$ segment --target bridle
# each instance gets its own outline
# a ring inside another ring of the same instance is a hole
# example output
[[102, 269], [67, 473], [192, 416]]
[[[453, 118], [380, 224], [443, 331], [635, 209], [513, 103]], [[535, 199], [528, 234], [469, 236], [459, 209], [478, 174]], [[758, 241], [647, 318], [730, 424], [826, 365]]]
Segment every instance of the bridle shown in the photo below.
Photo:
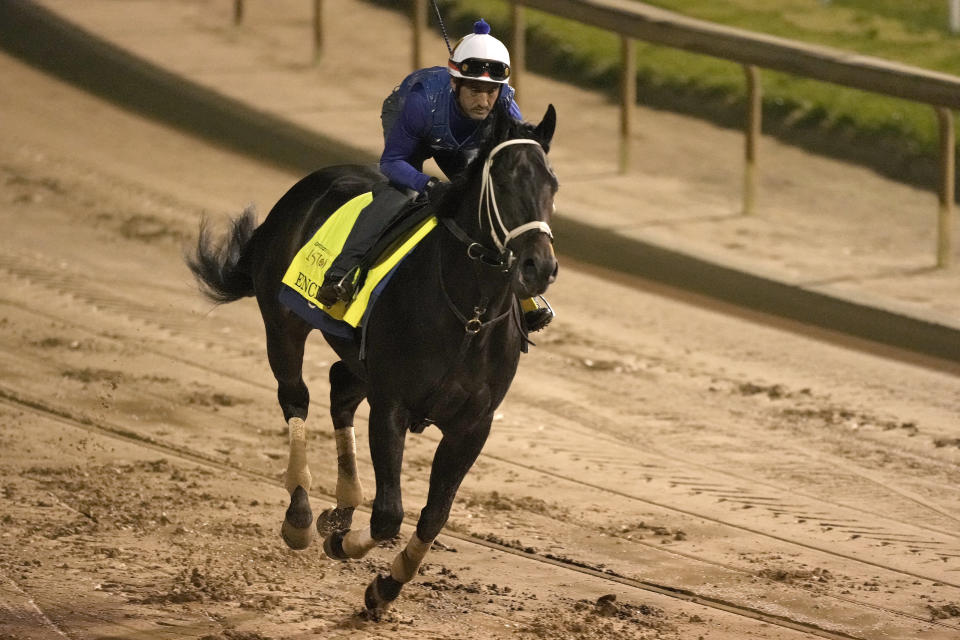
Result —
[[491, 170], [493, 158], [500, 151], [506, 147], [519, 144], [529, 144], [536, 145], [545, 159], [545, 153], [540, 143], [535, 140], [526, 138], [519, 138], [506, 141], [494, 147], [484, 162], [481, 179], [481, 189], [478, 201], [478, 228], [483, 230], [485, 213], [491, 239], [496, 247], [495, 250], [472, 238], [450, 217], [441, 218], [445, 227], [462, 243], [467, 247], [467, 257], [487, 267], [502, 271], [510, 271], [514, 261], [514, 253], [508, 246], [512, 240], [526, 232], [537, 231], [547, 234], [552, 242], [553, 234], [549, 224], [543, 221], [533, 221], [522, 224], [511, 230], [506, 228], [498, 207]]
[[497, 153], [508, 146], [520, 144], [530, 144], [537, 145], [541, 153], [545, 155], [542, 146], [536, 140], [525, 138], [518, 138], [505, 141], [493, 148], [487, 157], [483, 166], [481, 188], [478, 204], [478, 225], [482, 230], [483, 224], [483, 213], [485, 208], [488, 226], [490, 230], [490, 236], [502, 256], [509, 257], [505, 262], [510, 262], [508, 246], [511, 240], [528, 231], [535, 230], [547, 234], [552, 240], [553, 236], [550, 226], [544, 221], [532, 221], [518, 226], [511, 230], [507, 229], [498, 208], [491, 170], [494, 157]]
[[[525, 138], [517, 138], [500, 143], [491, 150], [484, 163], [478, 209], [478, 226], [483, 229], [483, 218], [485, 213], [491, 237], [496, 247], [496, 251], [473, 239], [450, 217], [441, 218], [445, 228], [467, 248], [466, 253], [476, 266], [478, 279], [482, 267], [502, 272], [510, 271], [515, 257], [508, 245], [513, 239], [529, 231], [538, 231], [546, 234], [553, 240], [551, 228], [545, 221], [533, 221], [519, 225], [511, 230], [504, 223], [497, 204], [491, 169], [494, 156], [505, 147], [520, 144], [534, 144], [545, 155], [542, 145], [536, 140]], [[473, 317], [468, 317], [459, 311], [447, 291], [442, 274], [442, 260], [439, 275], [440, 286], [449, 307], [463, 324], [467, 336], [476, 335], [481, 329], [497, 323], [511, 315], [518, 316], [519, 308], [515, 303], [505, 312], [491, 319], [483, 320], [489, 300], [485, 296], [473, 309]], [[461, 352], [465, 351], [469, 338], [462, 346]]]

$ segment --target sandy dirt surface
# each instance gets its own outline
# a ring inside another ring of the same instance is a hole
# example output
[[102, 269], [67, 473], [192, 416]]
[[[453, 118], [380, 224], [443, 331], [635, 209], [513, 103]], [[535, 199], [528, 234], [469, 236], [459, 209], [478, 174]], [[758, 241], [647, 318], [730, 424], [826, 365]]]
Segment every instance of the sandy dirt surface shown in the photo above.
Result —
[[[297, 177], [219, 149], [116, 109], [0, 55], [5, 90], [0, 117], [0, 594], [0, 638], [201, 638], [207, 640], [262, 640], [270, 638], [642, 638], [646, 639], [835, 638], [949, 639], [960, 636], [960, 433], [960, 380], [955, 373], [900, 362], [644, 283], [565, 264], [549, 298], [561, 315], [525, 357], [484, 453], [463, 485], [446, 531], [415, 580], [381, 621], [363, 613], [362, 592], [376, 571], [384, 571], [398, 547], [388, 545], [359, 562], [333, 563], [315, 546], [301, 553], [285, 549], [278, 532], [287, 499], [282, 483], [287, 437], [265, 356], [262, 325], [252, 300], [212, 309], [197, 293], [180, 256], [204, 212], [219, 221], [253, 201], [263, 214]], [[329, 501], [335, 482], [335, 451], [327, 409], [326, 371], [334, 355], [317, 335], [310, 339], [305, 375], [314, 399], [309, 426], [315, 509]], [[436, 429], [409, 438], [405, 462], [406, 538], [423, 502]], [[373, 485], [369, 459], [361, 445], [361, 473], [368, 491]], [[357, 435], [365, 437], [365, 407], [361, 407]]]

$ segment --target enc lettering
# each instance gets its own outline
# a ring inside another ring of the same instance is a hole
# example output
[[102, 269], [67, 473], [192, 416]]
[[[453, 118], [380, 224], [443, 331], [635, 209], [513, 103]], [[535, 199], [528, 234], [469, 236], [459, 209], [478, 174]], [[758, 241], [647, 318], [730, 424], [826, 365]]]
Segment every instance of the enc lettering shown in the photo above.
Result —
[[295, 286], [310, 297], [314, 297], [319, 287], [319, 283], [311, 279], [305, 274], [300, 271], [295, 282]]

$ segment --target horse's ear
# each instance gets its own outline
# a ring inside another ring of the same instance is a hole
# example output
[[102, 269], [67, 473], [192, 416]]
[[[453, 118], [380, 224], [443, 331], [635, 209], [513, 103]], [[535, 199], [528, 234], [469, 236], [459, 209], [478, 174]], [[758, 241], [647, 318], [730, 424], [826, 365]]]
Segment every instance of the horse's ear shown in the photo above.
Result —
[[534, 131], [536, 137], [539, 141], [546, 151], [549, 151], [550, 144], [556, 128], [556, 111], [553, 105], [549, 104], [543, 118]]

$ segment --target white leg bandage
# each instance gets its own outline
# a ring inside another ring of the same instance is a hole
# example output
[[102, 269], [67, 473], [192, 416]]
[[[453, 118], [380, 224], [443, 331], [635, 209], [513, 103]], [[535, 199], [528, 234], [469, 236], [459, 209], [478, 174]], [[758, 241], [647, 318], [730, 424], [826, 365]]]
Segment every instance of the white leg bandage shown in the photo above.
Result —
[[338, 473], [336, 491], [337, 507], [357, 507], [363, 502], [363, 493], [357, 470], [355, 432], [354, 427], [350, 426], [342, 429], [335, 430], [335, 435], [338, 457]]
[[396, 582], [406, 583], [415, 577], [422, 562], [432, 545], [432, 541], [428, 542], [424, 542], [420, 540], [416, 533], [414, 533], [404, 550], [396, 556], [391, 568], [391, 575]]
[[298, 485], [308, 492], [311, 486], [312, 478], [307, 464], [306, 451], [306, 435], [305, 424], [302, 419], [295, 417], [288, 422], [290, 447], [285, 485], [287, 490], [292, 494]]
[[376, 546], [377, 541], [372, 538], [370, 527], [359, 530], [351, 530], [344, 536], [342, 545], [345, 553], [352, 559], [359, 559], [366, 555], [370, 550]]

